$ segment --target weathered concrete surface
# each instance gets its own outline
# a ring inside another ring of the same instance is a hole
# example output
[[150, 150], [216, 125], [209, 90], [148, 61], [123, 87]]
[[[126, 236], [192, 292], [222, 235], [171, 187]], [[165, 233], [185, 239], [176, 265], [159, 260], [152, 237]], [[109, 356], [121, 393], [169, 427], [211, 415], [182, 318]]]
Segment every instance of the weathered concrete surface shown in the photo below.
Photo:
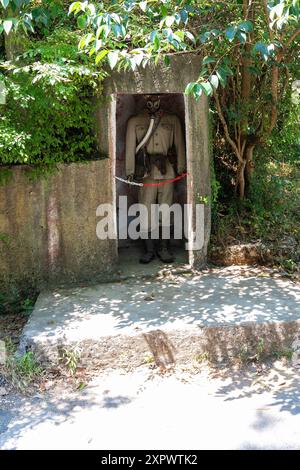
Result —
[[12, 177], [5, 186], [0, 186], [0, 233], [5, 235], [5, 239], [0, 241], [0, 284], [32, 285], [38, 287], [48, 284], [70, 283], [105, 276], [117, 259], [117, 248], [116, 240], [99, 240], [96, 235], [96, 226], [99, 219], [96, 215], [96, 209], [100, 203], [110, 202], [112, 198], [112, 179], [110, 175], [111, 170], [108, 158], [83, 164], [60, 165], [58, 171], [46, 178], [42, 178], [32, 181], [26, 176], [27, 167], [17, 167], [12, 170]]
[[190, 265], [188, 263], [188, 252], [181, 247], [172, 245], [172, 251], [175, 257], [174, 263], [170, 264], [165, 264], [156, 256], [152, 262], [148, 264], [143, 264], [138, 262], [140, 256], [144, 249], [141, 244], [131, 245], [131, 246], [122, 248], [118, 250], [118, 269], [114, 281], [131, 279], [148, 278], [164, 277], [171, 274], [179, 274], [183, 272], [191, 274], [192, 270]]
[[152, 354], [157, 364], [184, 363], [200, 358], [203, 353], [212, 360], [222, 361], [248, 354], [278, 352], [283, 348], [290, 348], [300, 332], [300, 288], [289, 281], [267, 277], [250, 276], [241, 277], [227, 269], [192, 277], [178, 276], [163, 280], [140, 280], [65, 290], [57, 290], [40, 294], [33, 313], [23, 332], [21, 343], [21, 351], [32, 347], [45, 362], [58, 362], [61, 348], [78, 348], [81, 353], [81, 364], [100, 367], [115, 366], [134, 366], [142, 363], [146, 355]]
[[[170, 65], [166, 66], [162, 60], [157, 65], [151, 64], [144, 68], [140, 67], [134, 71], [116, 72], [109, 76], [103, 83], [105, 100], [101, 99], [98, 108], [97, 118], [99, 137], [99, 147], [102, 154], [109, 155], [114, 167], [116, 158], [115, 145], [115, 127], [116, 97], [117, 93], [124, 94], [178, 93], [183, 93], [188, 83], [197, 80], [201, 66], [201, 56], [187, 54], [183, 56], [170, 56]], [[192, 205], [192, 230], [196, 232], [196, 218], [195, 205], [201, 201], [203, 196], [209, 198], [211, 192], [210, 181], [209, 123], [208, 114], [208, 99], [203, 95], [197, 102], [192, 96], [184, 96], [185, 106], [186, 143], [187, 157], [187, 170], [189, 174], [187, 185], [187, 202]], [[190, 251], [190, 264], [197, 268], [201, 267], [205, 261], [210, 234], [211, 221], [210, 216], [211, 210], [209, 203], [205, 205], [204, 224], [204, 245], [199, 251]], [[181, 70], [188, 70], [188, 73], [183, 74]]]
[[68, 391], [65, 384], [48, 393], [30, 397], [15, 396], [4, 398], [0, 413], [0, 449], [104, 449], [106, 456], [113, 449], [175, 449], [300, 449], [300, 372], [277, 362], [267, 371], [251, 369], [238, 371], [225, 369], [222, 374], [210, 373], [204, 369], [196, 374], [179, 372], [162, 376], [144, 367], [126, 374], [115, 371], [98, 375], [81, 393], [77, 390], [73, 392]]

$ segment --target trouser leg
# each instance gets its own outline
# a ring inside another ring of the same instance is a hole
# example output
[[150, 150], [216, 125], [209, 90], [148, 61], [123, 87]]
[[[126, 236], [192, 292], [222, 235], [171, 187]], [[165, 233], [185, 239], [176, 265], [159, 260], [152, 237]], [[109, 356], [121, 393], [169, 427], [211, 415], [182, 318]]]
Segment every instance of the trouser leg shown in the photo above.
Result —
[[[145, 232], [151, 232], [155, 228], [151, 224], [151, 208], [152, 204], [156, 204], [158, 193], [158, 186], [144, 186], [139, 189], [139, 203], [143, 205], [147, 211], [145, 213], [142, 209], [140, 218], [141, 222], [141, 235]], [[155, 183], [156, 181], [149, 178], [144, 179], [144, 183]]]
[[[144, 246], [145, 250], [144, 254], [140, 257], [140, 262], [145, 264], [150, 262], [155, 256], [155, 250], [153, 238], [151, 231], [155, 229], [151, 224], [151, 206], [156, 203], [157, 197], [157, 186], [149, 186], [147, 187], [141, 187], [139, 190], [139, 203], [145, 207], [141, 209], [140, 217], [141, 225], [140, 231], [141, 233], [141, 237], [144, 241]], [[143, 181], [146, 182], [155, 182], [148, 178]]]
[[[159, 246], [157, 254], [163, 262], [170, 263], [174, 261], [174, 256], [170, 253], [169, 248], [170, 230], [171, 222], [171, 215], [169, 211], [166, 217], [162, 210], [161, 215], [160, 226], [160, 239]], [[173, 202], [173, 185], [174, 184], [171, 183], [158, 187], [158, 204], [165, 204], [170, 207]]]

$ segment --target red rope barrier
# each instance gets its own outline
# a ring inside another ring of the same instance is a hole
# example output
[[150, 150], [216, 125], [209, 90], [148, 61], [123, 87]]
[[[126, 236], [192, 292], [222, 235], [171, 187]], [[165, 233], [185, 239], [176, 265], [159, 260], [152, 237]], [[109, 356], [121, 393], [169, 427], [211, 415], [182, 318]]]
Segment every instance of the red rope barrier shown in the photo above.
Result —
[[170, 180], [162, 181], [164, 182], [154, 183], [143, 183], [143, 186], [160, 186], [171, 183], [175, 182], [187, 176], [189, 174], [187, 173], [182, 173], [182, 174]]

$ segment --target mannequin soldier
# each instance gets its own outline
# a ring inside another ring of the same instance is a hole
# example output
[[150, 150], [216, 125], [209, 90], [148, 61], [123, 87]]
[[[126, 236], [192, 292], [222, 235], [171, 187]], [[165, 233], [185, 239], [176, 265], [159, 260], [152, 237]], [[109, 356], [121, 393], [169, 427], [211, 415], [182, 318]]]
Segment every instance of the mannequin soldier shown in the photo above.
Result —
[[[137, 179], [137, 157], [139, 149], [143, 146], [144, 153], [141, 176], [143, 183], [159, 183], [176, 177], [175, 170], [179, 175], [184, 171], [186, 165], [184, 140], [180, 120], [176, 115], [160, 110], [160, 98], [156, 95], [147, 95], [146, 100], [146, 106], [143, 112], [130, 118], [127, 125], [126, 142], [126, 175], [129, 180]], [[139, 203], [144, 204], [148, 210], [148, 233], [141, 236], [145, 241], [145, 253], [140, 259], [140, 263], [148, 263], [155, 258], [154, 242], [151, 233], [155, 228], [151, 226], [151, 204], [166, 204], [171, 206], [173, 201], [173, 182], [159, 186], [145, 186], [139, 188]], [[169, 263], [175, 261], [168, 248], [168, 240], [163, 240], [161, 234], [157, 254], [163, 262]], [[175, 166], [171, 162], [169, 156], [172, 146], [176, 151]], [[169, 221], [160, 220], [160, 227], [170, 225]]]

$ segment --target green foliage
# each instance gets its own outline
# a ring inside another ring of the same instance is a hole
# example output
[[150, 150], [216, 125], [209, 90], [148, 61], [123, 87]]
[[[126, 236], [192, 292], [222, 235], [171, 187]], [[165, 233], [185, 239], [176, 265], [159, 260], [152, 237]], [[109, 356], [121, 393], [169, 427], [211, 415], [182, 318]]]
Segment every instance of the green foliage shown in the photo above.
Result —
[[59, 29], [43, 40], [31, 41], [30, 46], [19, 59], [19, 65], [8, 63], [2, 65], [2, 69], [10, 72], [2, 77], [5, 82], [7, 90], [7, 102], [4, 113], [0, 117], [0, 161], [1, 165], [20, 164], [35, 164], [52, 165], [59, 162], [71, 162], [96, 158], [98, 156], [94, 125], [94, 111], [92, 97], [98, 93], [100, 80], [103, 76], [100, 71], [96, 71], [90, 66], [86, 57], [80, 58], [77, 49], [77, 37], [74, 32], [63, 29]]
[[43, 373], [43, 369], [32, 351], [27, 352], [20, 356], [16, 355], [13, 345], [8, 344], [6, 348], [8, 352], [8, 356], [5, 365], [6, 373], [14, 385], [22, 390], [24, 390], [38, 377]]
[[[218, 127], [214, 128], [216, 136], [214, 143], [214, 149], [216, 178], [220, 185], [218, 193], [218, 198], [213, 211], [213, 233], [212, 242], [218, 245], [245, 243], [260, 240], [267, 244], [278, 245], [290, 236], [299, 246], [300, 240], [300, 214], [299, 210], [300, 198], [300, 124], [299, 120], [300, 112], [300, 104], [297, 96], [288, 94], [280, 106], [278, 124], [264, 146], [259, 148], [254, 155], [255, 168], [251, 180], [248, 196], [243, 203], [236, 201], [234, 191], [234, 161], [223, 137], [218, 139]], [[300, 256], [300, 250], [291, 246], [291, 253], [282, 255], [280, 250], [275, 247], [275, 254], [286, 271], [294, 271], [299, 266]]]
[[74, 376], [75, 373], [78, 365], [78, 363], [80, 360], [80, 352], [75, 348], [62, 348], [61, 353], [61, 361], [65, 366], [71, 375]]
[[31, 380], [34, 376], [40, 374], [42, 370], [37, 361], [32, 351], [29, 352], [25, 353], [21, 357], [17, 357], [15, 360], [16, 370], [21, 376], [25, 376]]
[[296, 240], [300, 241], [299, 225], [300, 224], [299, 201], [300, 194], [299, 187], [299, 176], [293, 165], [273, 161], [270, 164], [265, 162], [258, 166], [253, 176], [253, 180], [250, 192], [248, 197], [242, 204], [231, 200], [230, 204], [226, 200], [223, 202], [219, 199], [218, 212], [219, 216], [214, 226], [214, 235], [224, 243], [235, 240], [245, 242], [258, 239], [270, 242], [283, 239], [285, 236], [290, 235], [294, 236]]
[[0, 35], [3, 31], [7, 36], [11, 32], [35, 33], [41, 35], [46, 35], [53, 31], [56, 27], [69, 25], [73, 22], [66, 16], [66, 8], [68, 7], [69, 1], [61, 0], [0, 0], [0, 4], [2, 7], [0, 5]]
[[0, 314], [12, 314], [28, 315], [32, 310], [37, 297], [37, 293], [35, 289], [31, 289], [21, 290], [14, 287], [11, 287], [10, 291], [0, 291]]
[[294, 350], [285, 348], [286, 349], [284, 349], [277, 351], [274, 352], [274, 355], [276, 359], [281, 359], [283, 358], [289, 361], [292, 359], [293, 353], [293, 351]]
[[[256, 22], [244, 19], [242, 2], [230, 1], [224, 2], [190, 0], [185, 2], [171, 1], [125, 1], [115, 2], [100, 2], [96, 4], [88, 2], [72, 2], [68, 13], [76, 15], [79, 27], [86, 33], [80, 38], [79, 47], [95, 57], [96, 62], [107, 61], [112, 69], [117, 65], [134, 70], [139, 64], [144, 66], [152, 59], [157, 60], [159, 55], [175, 52], [184, 52], [197, 49], [211, 53], [204, 58], [198, 81], [189, 84], [186, 89], [187, 94], [191, 93], [197, 98], [203, 93], [210, 96], [219, 84], [225, 86], [241, 54], [247, 46], [247, 53], [253, 55], [254, 65], [258, 65], [261, 58], [263, 62], [272, 62], [276, 52], [283, 47], [282, 34], [294, 29], [299, 23], [300, 13], [299, 0], [268, 1], [268, 19], [262, 5], [260, 5]], [[266, 20], [272, 32], [272, 43], [267, 33], [268, 29]]]
[[30, 315], [34, 307], [35, 302], [34, 300], [30, 298], [26, 298], [22, 303], [21, 308], [22, 308], [22, 312], [27, 315]]

